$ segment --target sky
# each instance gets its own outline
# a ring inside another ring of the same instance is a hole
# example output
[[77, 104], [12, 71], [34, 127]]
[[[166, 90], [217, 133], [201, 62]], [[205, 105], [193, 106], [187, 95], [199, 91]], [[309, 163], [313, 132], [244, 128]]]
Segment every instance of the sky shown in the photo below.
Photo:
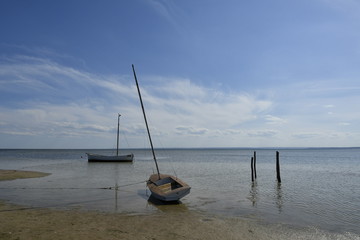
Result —
[[135, 67], [155, 148], [246, 147], [360, 147], [360, 2], [356, 0], [264, 0], [254, 1], [232, 0], [124, 0], [120, 1], [70, 0], [55, 1], [41, 0], [1, 0], [0, 8], [0, 148], [116, 148], [117, 116], [120, 112], [120, 147], [125, 148], [145, 148], [149, 146], [143, 117], [131, 66]]

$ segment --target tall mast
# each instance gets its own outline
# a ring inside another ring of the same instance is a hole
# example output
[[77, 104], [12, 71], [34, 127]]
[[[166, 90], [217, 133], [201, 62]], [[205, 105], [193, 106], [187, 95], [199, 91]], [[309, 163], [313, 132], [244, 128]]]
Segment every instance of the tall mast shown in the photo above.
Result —
[[121, 114], [118, 113], [118, 119], [117, 134], [117, 149], [116, 156], [118, 156], [119, 144], [119, 126], [120, 118]]
[[153, 158], [155, 162], [156, 167], [159, 179], [160, 179], [160, 174], [156, 158], [155, 152], [154, 150], [152, 141], [149, 128], [148, 125], [147, 120], [143, 103], [141, 95], [140, 90], [137, 79], [134, 66], [132, 63], [132, 67], [135, 80], [137, 88], [140, 101], [143, 113], [146, 126], [151, 147], [153, 156]]

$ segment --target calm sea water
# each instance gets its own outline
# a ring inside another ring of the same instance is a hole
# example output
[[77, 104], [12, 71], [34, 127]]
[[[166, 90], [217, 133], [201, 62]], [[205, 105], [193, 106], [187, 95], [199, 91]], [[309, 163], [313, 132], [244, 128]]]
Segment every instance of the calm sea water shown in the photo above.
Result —
[[[156, 150], [160, 171], [164, 173], [175, 174], [192, 187], [191, 193], [182, 200], [180, 205], [166, 206], [157, 205], [148, 201], [149, 193], [144, 182], [155, 169], [150, 150], [123, 150], [123, 154], [131, 152], [135, 154], [135, 163], [88, 163], [84, 150], [0, 150], [0, 169], [9, 169], [39, 171], [51, 173], [49, 177], [0, 182], [0, 199], [13, 203], [33, 207], [75, 208], [134, 214], [141, 214], [162, 211], [178, 210], [185, 211], [198, 210], [220, 215], [244, 218], [272, 224], [277, 223], [297, 227], [311, 227], [335, 233], [347, 234], [352, 233], [353, 239], [359, 239], [360, 228], [360, 148], [336, 148], [332, 149], [278, 149], [280, 156], [282, 184], [278, 184], [276, 180], [275, 161], [276, 149], [264, 149], [256, 150], [257, 160], [257, 180], [252, 184], [251, 177], [250, 161], [255, 149], [174, 149]], [[113, 154], [111, 150], [95, 150], [90, 152], [102, 154]]]

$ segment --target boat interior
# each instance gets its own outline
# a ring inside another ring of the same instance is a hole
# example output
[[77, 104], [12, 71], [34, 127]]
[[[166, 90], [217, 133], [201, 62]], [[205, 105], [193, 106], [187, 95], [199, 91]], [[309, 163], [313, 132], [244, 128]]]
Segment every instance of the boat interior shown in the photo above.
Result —
[[155, 184], [156, 185], [164, 192], [166, 192], [182, 187], [182, 185], [174, 179], [170, 177], [167, 177], [156, 181]]

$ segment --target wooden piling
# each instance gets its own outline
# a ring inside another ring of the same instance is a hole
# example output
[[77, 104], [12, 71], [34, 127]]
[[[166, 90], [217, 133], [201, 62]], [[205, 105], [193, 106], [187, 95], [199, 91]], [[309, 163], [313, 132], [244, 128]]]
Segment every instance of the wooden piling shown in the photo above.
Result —
[[280, 184], [281, 183], [280, 170], [279, 156], [279, 152], [277, 150], [276, 153], [276, 166], [277, 180]]
[[251, 157], [251, 178], [253, 183], [254, 181], [254, 171], [253, 167], [254, 159], [255, 158]]
[[254, 151], [254, 174], [256, 180], [257, 178], [256, 164], [256, 151]]

